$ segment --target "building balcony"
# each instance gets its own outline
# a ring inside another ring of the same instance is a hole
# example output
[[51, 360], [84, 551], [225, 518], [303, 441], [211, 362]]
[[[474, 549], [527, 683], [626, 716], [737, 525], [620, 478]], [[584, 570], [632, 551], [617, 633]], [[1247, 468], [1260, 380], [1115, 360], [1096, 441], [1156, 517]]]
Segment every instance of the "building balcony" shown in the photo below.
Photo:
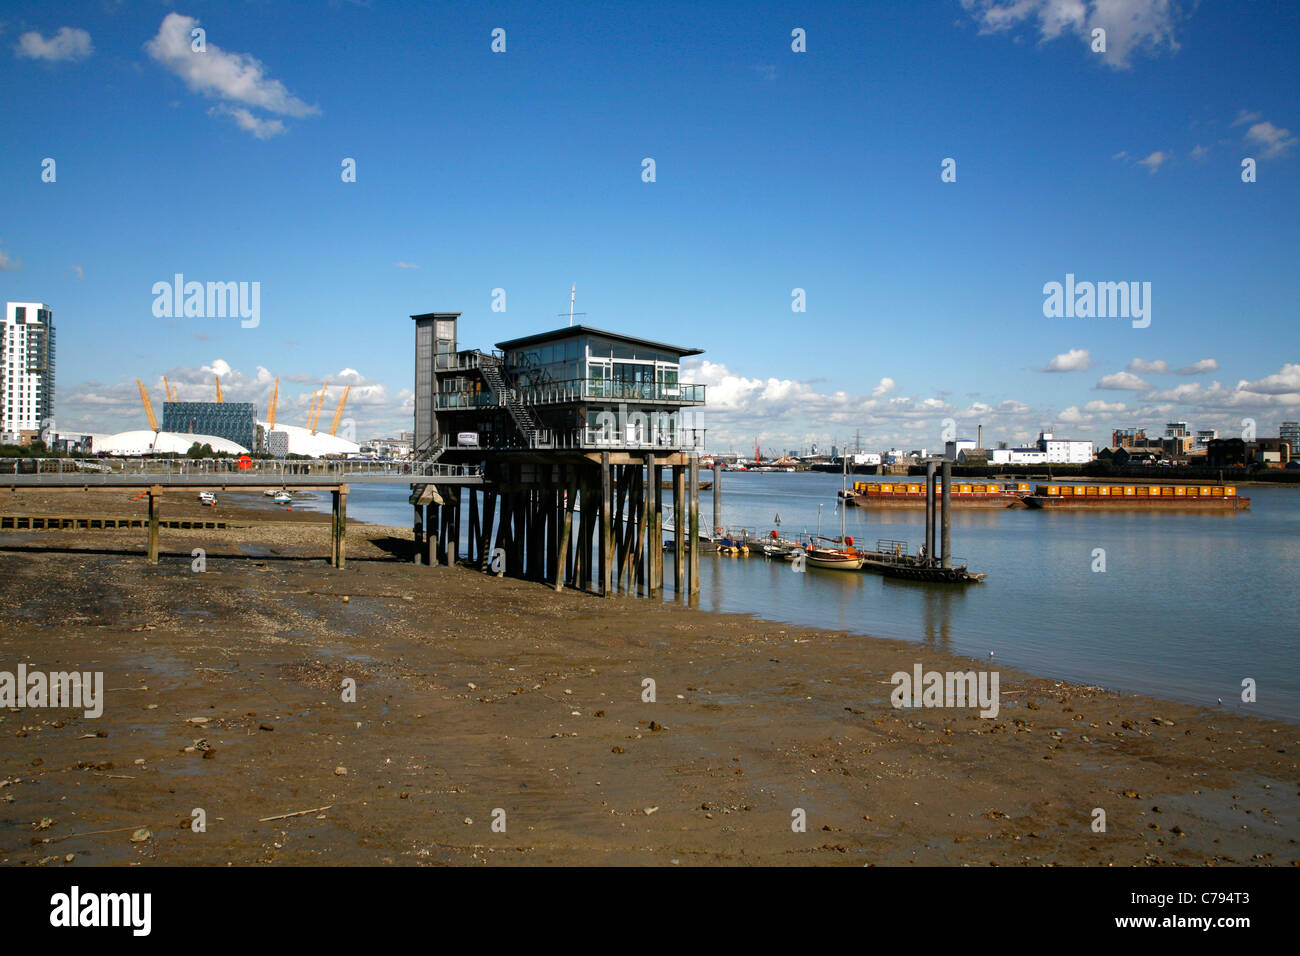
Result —
[[[607, 401], [613, 402], [687, 406], [692, 405], [704, 405], [706, 400], [706, 385], [674, 383], [634, 383], [600, 380], [578, 379], [567, 381], [520, 387], [511, 389], [523, 405], [538, 406]], [[439, 409], [496, 407], [501, 405], [489, 388], [477, 391], [438, 392], [434, 406]]]
[[587, 427], [572, 429], [538, 429], [525, 434], [514, 434], [510, 445], [457, 445], [455, 435], [447, 435], [446, 451], [503, 451], [534, 450], [585, 451], [701, 451], [705, 450], [706, 428], [682, 428], [668, 429], [628, 427], [621, 434], [617, 429], [602, 427]]

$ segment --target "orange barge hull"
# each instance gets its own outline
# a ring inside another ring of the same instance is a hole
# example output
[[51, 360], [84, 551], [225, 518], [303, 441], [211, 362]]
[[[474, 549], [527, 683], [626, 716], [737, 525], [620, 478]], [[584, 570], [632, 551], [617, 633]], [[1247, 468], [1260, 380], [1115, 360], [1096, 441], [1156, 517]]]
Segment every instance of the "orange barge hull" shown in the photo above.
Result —
[[1153, 496], [1148, 497], [1110, 496], [1057, 496], [1031, 495], [1024, 498], [1026, 505], [1031, 508], [1046, 510], [1105, 510], [1143, 512], [1188, 511], [1250, 511], [1250, 499], [1245, 497]]
[[[897, 494], [859, 494], [846, 500], [848, 505], [870, 509], [882, 508], [889, 509], [924, 509], [926, 505], [925, 495]], [[950, 499], [953, 509], [1005, 509], [1026, 507], [1021, 496], [1014, 494], [975, 495], [971, 494], [951, 493]], [[936, 508], [942, 511], [942, 495], [936, 493]]]

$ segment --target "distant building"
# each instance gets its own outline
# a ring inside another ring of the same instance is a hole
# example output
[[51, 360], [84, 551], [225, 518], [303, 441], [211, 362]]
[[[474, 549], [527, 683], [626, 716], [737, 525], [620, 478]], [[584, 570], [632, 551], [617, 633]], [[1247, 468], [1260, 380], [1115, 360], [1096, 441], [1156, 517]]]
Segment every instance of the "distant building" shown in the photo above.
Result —
[[1112, 433], [1111, 446], [1116, 447], [1129, 448], [1140, 445], [1146, 445], [1147, 437], [1144, 429], [1136, 428], [1117, 429]]
[[1198, 430], [1195, 434], [1194, 443], [1196, 447], [1201, 448], [1208, 446], [1211, 441], [1218, 439], [1217, 430]]
[[1010, 448], [999, 448], [991, 451], [991, 460], [993, 464], [1002, 465], [1034, 465], [1045, 464], [1049, 461], [1047, 451], [1034, 447]]
[[38, 435], [41, 429], [51, 427], [54, 413], [55, 377], [55, 333], [51, 308], [43, 303], [23, 302], [7, 302], [0, 340], [0, 432], [16, 435], [27, 433], [28, 440]]
[[1037, 443], [1038, 449], [1046, 454], [1046, 463], [1083, 464], [1092, 461], [1094, 457], [1093, 445], [1091, 441], [1061, 438], [1047, 431], [1040, 433]]
[[1290, 461], [1289, 449], [1286, 443], [1280, 438], [1261, 438], [1247, 446], [1253, 453], [1254, 462], [1268, 467], [1279, 468], [1285, 467]]
[[290, 440], [287, 432], [279, 430], [271, 430], [267, 436], [267, 452], [272, 456], [278, 458], [285, 458], [289, 453]]
[[258, 427], [255, 416], [255, 407], [254, 403], [230, 402], [164, 402], [162, 432], [218, 436], [250, 450], [257, 447]]
[[1187, 422], [1172, 422], [1166, 424], [1165, 438], [1184, 438], [1190, 436], [1190, 430]]
[[1279, 428], [1279, 439], [1288, 444], [1291, 457], [1293, 461], [1300, 452], [1300, 422], [1290, 421], [1283, 421]]
[[944, 457], [951, 460], [957, 460], [960, 456], [962, 452], [976, 448], [976, 441], [968, 438], [957, 438], [959, 439], [946, 441], [945, 446]]

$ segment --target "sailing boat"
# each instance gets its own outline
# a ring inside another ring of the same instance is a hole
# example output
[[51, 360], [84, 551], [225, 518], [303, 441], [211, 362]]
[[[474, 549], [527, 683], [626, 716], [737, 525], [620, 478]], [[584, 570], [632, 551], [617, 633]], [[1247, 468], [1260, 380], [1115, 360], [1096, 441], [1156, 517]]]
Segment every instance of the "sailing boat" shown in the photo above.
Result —
[[[866, 556], [856, 551], [852, 537], [846, 535], [846, 507], [842, 498], [837, 504], [841, 517], [841, 535], [836, 539], [823, 538], [820, 533], [820, 521], [817, 541], [829, 541], [839, 547], [824, 547], [816, 546], [809, 549], [806, 556], [807, 563], [815, 567], [830, 569], [857, 571], [861, 569], [866, 560]], [[844, 459], [844, 481], [845, 487], [847, 482], [847, 455]]]

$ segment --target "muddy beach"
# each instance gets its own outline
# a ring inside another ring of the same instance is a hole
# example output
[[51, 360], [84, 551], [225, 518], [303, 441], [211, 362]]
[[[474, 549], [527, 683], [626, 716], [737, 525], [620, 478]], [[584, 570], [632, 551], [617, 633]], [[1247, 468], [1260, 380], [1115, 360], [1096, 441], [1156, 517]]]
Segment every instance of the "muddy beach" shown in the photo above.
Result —
[[[410, 530], [349, 524], [347, 570], [327, 567], [328, 518], [232, 494], [218, 496], [223, 531], [163, 530], [161, 564], [147, 567], [141, 531], [0, 532], [0, 670], [102, 671], [105, 687], [102, 717], [52, 707], [0, 710], [0, 861], [7, 865], [452, 864], [1296, 865], [1298, 727], [1058, 682], [917, 645], [620, 597], [611, 599], [460, 569], [410, 565]], [[974, 708], [894, 708], [890, 675], [920, 664], [927, 670], [999, 670], [998, 716], [982, 719]], [[88, 510], [44, 495], [5, 493], [4, 511]], [[144, 508], [119, 491], [97, 491], [96, 510]], [[164, 517], [201, 507], [179, 499], [164, 503]], [[207, 553], [204, 573], [191, 571], [194, 547]], [[1096, 809], [1105, 811], [1106, 832], [1095, 831]]]

